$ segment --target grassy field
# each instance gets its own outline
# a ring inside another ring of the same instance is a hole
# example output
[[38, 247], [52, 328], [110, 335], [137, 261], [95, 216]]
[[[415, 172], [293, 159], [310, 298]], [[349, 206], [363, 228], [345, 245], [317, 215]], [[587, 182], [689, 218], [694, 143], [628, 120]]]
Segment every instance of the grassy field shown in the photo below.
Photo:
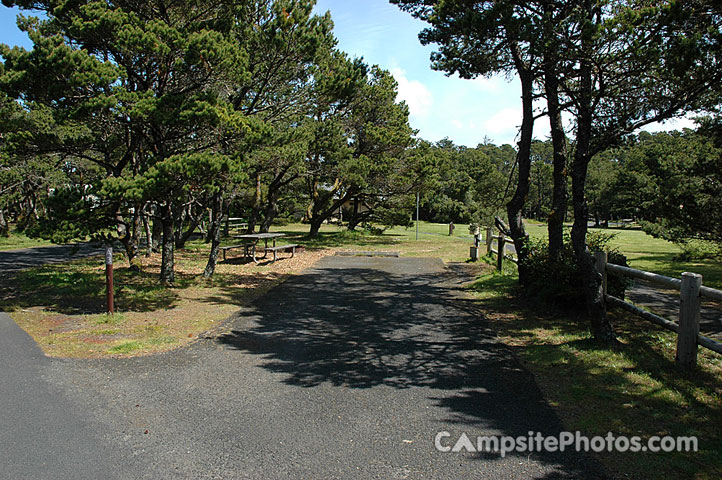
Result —
[[292, 224], [284, 226], [274, 227], [274, 231], [287, 233], [286, 242], [301, 243], [312, 248], [336, 248], [349, 251], [397, 251], [406, 256], [439, 257], [446, 262], [455, 261], [466, 261], [469, 257], [469, 246], [474, 242], [468, 231], [468, 225], [459, 225], [455, 228], [453, 236], [448, 236], [448, 225], [420, 222], [419, 231], [419, 238], [417, 242], [415, 228], [396, 227], [385, 231], [382, 235], [375, 235], [362, 231], [350, 232], [343, 228], [333, 225], [324, 225], [317, 239], [308, 239], [306, 235], [308, 231], [308, 226], [303, 224]]
[[25, 234], [18, 232], [11, 226], [11, 230], [9, 236], [7, 237], [0, 236], [0, 251], [34, 247], [39, 246], [50, 245], [50, 242], [41, 239], [29, 238]]
[[[219, 263], [213, 281], [207, 282], [200, 276], [207, 260], [209, 245], [199, 240], [189, 242], [184, 250], [176, 252], [176, 282], [172, 288], [163, 288], [158, 282], [160, 255], [142, 259], [142, 273], [131, 272], [123, 255], [115, 255], [115, 302], [117, 313], [111, 316], [104, 313], [105, 292], [104, 264], [100, 258], [91, 258], [26, 270], [0, 278], [0, 309], [5, 311], [36, 340], [48, 355], [58, 357], [86, 357], [131, 356], [166, 351], [187, 343], [209, 330], [216, 328], [242, 306], [281, 282], [290, 275], [301, 271], [335, 250], [382, 250], [399, 251], [402, 255], [442, 257], [446, 262], [466, 260], [471, 239], [462, 236], [469, 233], [460, 228], [453, 237], [435, 234], [423, 235], [416, 242], [414, 229], [397, 228], [378, 236], [363, 232], [350, 232], [333, 225], [324, 225], [318, 238], [307, 239], [308, 225], [292, 224], [271, 229], [288, 235], [277, 244], [297, 243], [307, 247], [290, 260], [284, 253], [276, 263], [263, 261], [258, 265], [239, 258], [237, 250], [230, 253], [228, 261]], [[439, 233], [444, 226], [424, 225], [423, 231]], [[227, 246], [238, 242], [229, 237], [222, 242]]]
[[[611, 241], [611, 245], [619, 249], [627, 257], [631, 267], [672, 277], [679, 278], [683, 272], [692, 272], [702, 274], [704, 285], [715, 288], [722, 289], [722, 264], [719, 259], [711, 258], [703, 260], [683, 261], [676, 259], [682, 253], [678, 246], [670, 242], [650, 236], [641, 230], [624, 228], [591, 228], [590, 231], [600, 231], [607, 233], [614, 234], [615, 238]], [[546, 225], [535, 222], [527, 222], [527, 230], [530, 236], [539, 238], [547, 236]]]
[[508, 272], [504, 275], [491, 273], [481, 276], [470, 289], [482, 305], [491, 324], [505, 343], [511, 346], [525, 367], [533, 373], [545, 396], [561, 417], [567, 430], [584, 432], [588, 436], [605, 435], [610, 431], [618, 435], [639, 436], [645, 440], [653, 435], [694, 436], [699, 437], [699, 453], [605, 453], [598, 456], [611, 473], [621, 478], [682, 478], [713, 479], [722, 478], [722, 432], [718, 429], [722, 421], [722, 359], [718, 354], [701, 349], [698, 370], [692, 373], [679, 372], [674, 365], [675, 334], [621, 312], [610, 312], [622, 345], [613, 351], [593, 343], [581, 312], [554, 310], [526, 300], [517, 289], [515, 276]]

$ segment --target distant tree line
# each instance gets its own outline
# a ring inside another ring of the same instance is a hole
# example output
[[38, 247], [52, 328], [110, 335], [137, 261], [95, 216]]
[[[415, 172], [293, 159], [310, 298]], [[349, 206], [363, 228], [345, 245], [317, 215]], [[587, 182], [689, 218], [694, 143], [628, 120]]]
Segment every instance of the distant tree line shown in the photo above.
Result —
[[[713, 110], [720, 104], [722, 37], [722, 13], [718, 2], [710, 0], [670, 0], [651, 2], [644, 0], [584, 0], [576, 2], [549, 0], [532, 1], [390, 0], [429, 25], [420, 35], [420, 42], [437, 46], [431, 57], [432, 68], [466, 78], [504, 74], [517, 76], [521, 85], [521, 116], [517, 148], [515, 189], [506, 204], [507, 228], [519, 255], [519, 280], [522, 285], [533, 285], [532, 264], [528, 262], [531, 245], [522, 220], [536, 192], [537, 214], [541, 214], [541, 196], [549, 197], [547, 222], [548, 226], [547, 268], [567, 264], [563, 225], [570, 197], [573, 216], [571, 244], [594, 338], [603, 343], [616, 343], [615, 332], [606, 314], [600, 272], [596, 271], [587, 239], [589, 213], [588, 186], [590, 163], [596, 156], [619, 145], [641, 127], [692, 111]], [[535, 121], [543, 119], [549, 124], [551, 135], [551, 162], [532, 174]], [[552, 190], [532, 192], [532, 185], [551, 169]], [[574, 124], [569, 131], [565, 128], [564, 115]], [[540, 112], [538, 100], [545, 104]], [[571, 196], [567, 191], [571, 179]]]
[[426, 163], [431, 169], [425, 180], [425, 186], [420, 197], [420, 219], [440, 223], [477, 223], [492, 224], [494, 217], [503, 211], [505, 187], [512, 172], [516, 156], [516, 150], [510, 145], [497, 146], [490, 143], [481, 144], [473, 148], [455, 145], [451, 140], [444, 139], [436, 143], [425, 143], [419, 146], [417, 151], [426, 158]]

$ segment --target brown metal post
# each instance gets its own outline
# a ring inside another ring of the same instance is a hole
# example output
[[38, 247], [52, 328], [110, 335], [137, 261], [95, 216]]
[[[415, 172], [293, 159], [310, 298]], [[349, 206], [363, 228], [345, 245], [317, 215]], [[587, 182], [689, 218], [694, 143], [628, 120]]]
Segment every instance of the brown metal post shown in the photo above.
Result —
[[107, 311], [112, 316], [114, 312], [114, 298], [113, 275], [113, 250], [112, 246], [107, 246], [105, 254], [105, 262], [106, 284], [106, 289]]

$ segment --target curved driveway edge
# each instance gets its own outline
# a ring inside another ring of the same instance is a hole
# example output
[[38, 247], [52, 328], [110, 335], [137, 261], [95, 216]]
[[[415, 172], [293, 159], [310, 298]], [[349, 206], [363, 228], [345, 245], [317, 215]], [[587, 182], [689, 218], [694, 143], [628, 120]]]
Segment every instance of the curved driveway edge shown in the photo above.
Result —
[[[531, 375], [523, 369], [490, 329], [476, 303], [464, 296], [461, 286], [465, 278], [436, 259], [398, 258], [326, 257], [311, 269], [292, 277], [240, 312], [224, 333], [175, 352], [149, 357], [123, 360], [63, 361], [36, 358], [30, 352], [28, 370], [5, 378], [12, 385], [34, 376], [44, 383], [24, 393], [14, 393], [19, 403], [27, 395], [50, 395], [51, 409], [39, 398], [37, 408], [28, 404], [27, 427], [34, 430], [53, 418], [52, 431], [97, 433], [87, 441], [113, 452], [108, 458], [98, 452], [96, 468], [123, 478], [318, 478], [411, 478], [600, 478], [604, 474], [583, 454], [508, 454], [504, 459], [495, 454], [441, 453], [433, 447], [436, 433], [447, 430], [454, 439], [461, 435], [526, 435], [530, 430], [556, 436], [563, 426], [542, 397]], [[0, 472], [20, 472], [12, 458], [1, 457]], [[0, 350], [3, 362], [34, 347], [19, 345], [16, 353]], [[26, 458], [43, 445], [26, 444]], [[80, 438], [72, 451], [89, 449]], [[29, 414], [35, 410], [49, 412], [36, 419]], [[117, 458], [132, 462], [118, 469]], [[53, 472], [51, 464], [34, 470]], [[14, 413], [5, 410], [3, 422]]]
[[46, 358], [38, 346], [7, 314], [0, 312], [0, 477], [7, 479], [80, 479], [119, 478], [113, 473], [122, 463], [109, 444], [104, 444], [97, 433], [101, 426], [85, 414], [83, 406], [69, 401], [63, 391], [44, 378], [53, 360]]

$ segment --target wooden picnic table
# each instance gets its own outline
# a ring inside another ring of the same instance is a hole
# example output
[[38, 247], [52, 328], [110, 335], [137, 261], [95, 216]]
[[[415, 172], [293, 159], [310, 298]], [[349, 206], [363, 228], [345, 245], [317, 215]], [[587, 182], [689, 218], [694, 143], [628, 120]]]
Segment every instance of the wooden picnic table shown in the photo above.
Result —
[[[276, 238], [285, 236], [285, 233], [256, 233], [252, 234], [234, 235], [233, 238], [245, 240], [251, 240], [255, 245], [258, 241], [263, 240], [264, 242], [264, 254], [262, 258], [266, 258], [268, 249], [269, 249], [268, 244], [269, 240], [272, 240], [272, 249], [276, 249]], [[252, 258], [255, 263], [259, 263], [256, 256], [256, 249], [254, 248], [249, 250], [247, 248], [245, 252], [250, 252]], [[275, 259], [275, 250], [274, 252], [274, 261]]]

